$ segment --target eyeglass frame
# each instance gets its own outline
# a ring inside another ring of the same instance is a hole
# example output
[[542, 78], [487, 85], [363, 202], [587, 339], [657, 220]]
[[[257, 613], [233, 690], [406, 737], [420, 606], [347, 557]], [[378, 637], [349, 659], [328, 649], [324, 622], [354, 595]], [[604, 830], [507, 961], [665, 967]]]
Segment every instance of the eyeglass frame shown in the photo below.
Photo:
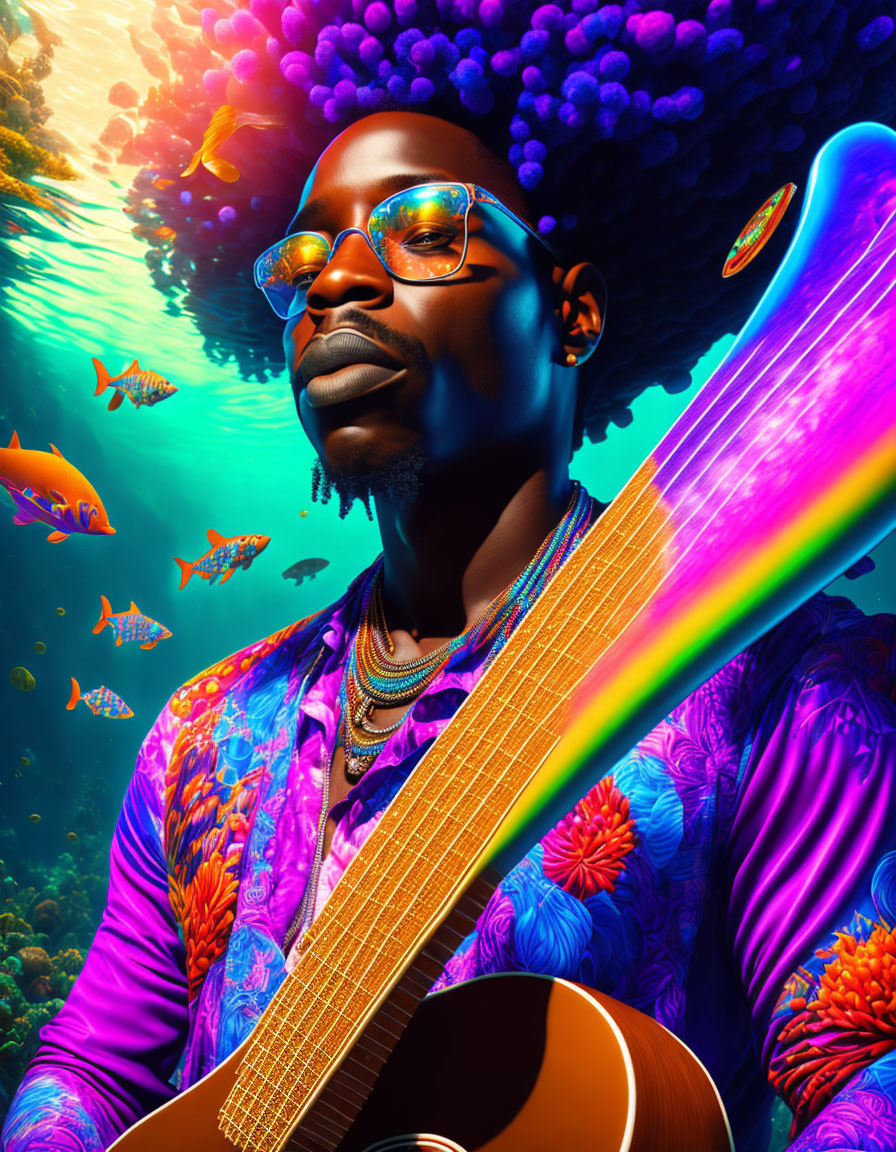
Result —
[[[351, 233], [356, 232], [363, 236], [371, 250], [391, 278], [406, 283], [426, 283], [447, 278], [460, 271], [466, 260], [469, 241], [468, 215], [475, 203], [487, 204], [498, 209], [542, 244], [558, 263], [563, 263], [563, 258], [555, 247], [496, 197], [480, 186], [465, 181], [429, 181], [402, 189], [387, 197], [372, 209], [365, 227], [353, 226], [342, 230], [335, 238], [331, 246], [324, 234], [312, 229], [303, 229], [289, 233], [263, 251], [256, 259], [253, 265], [253, 277], [256, 287], [265, 292], [259, 281], [258, 267], [261, 260], [291, 236], [310, 235], [318, 237], [329, 246], [329, 254], [326, 263], [317, 275], [327, 268], [343, 239]], [[467, 191], [468, 201], [463, 215], [464, 233], [464, 247], [458, 265], [449, 272], [425, 278], [404, 276], [391, 270], [375, 248], [369, 232], [370, 221], [374, 215], [392, 200], [411, 192], [428, 187], [462, 187]], [[293, 320], [307, 310], [307, 306], [284, 317], [279, 314], [266, 293], [265, 298], [280, 319]]]

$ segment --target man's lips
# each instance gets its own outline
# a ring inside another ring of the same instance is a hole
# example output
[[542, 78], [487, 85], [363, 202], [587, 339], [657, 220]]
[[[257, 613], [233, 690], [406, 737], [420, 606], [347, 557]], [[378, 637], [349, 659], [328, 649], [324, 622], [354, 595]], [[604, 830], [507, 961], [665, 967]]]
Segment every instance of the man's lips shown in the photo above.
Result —
[[403, 379], [405, 370], [365, 363], [347, 366], [332, 373], [313, 377], [304, 390], [304, 397], [311, 408], [318, 408], [354, 400], [384, 385]]
[[[406, 366], [385, 349], [356, 330], [343, 328], [326, 335], [313, 337], [304, 352], [298, 366], [297, 377], [304, 388], [316, 377], [331, 374], [353, 366], [377, 366], [396, 372]], [[387, 378], [378, 373], [380, 379]]]

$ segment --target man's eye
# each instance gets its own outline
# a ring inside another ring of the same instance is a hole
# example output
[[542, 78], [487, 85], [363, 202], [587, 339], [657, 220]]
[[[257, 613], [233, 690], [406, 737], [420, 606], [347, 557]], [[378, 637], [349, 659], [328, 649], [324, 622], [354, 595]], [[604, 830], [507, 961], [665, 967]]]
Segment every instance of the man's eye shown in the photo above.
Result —
[[410, 234], [403, 241], [404, 245], [417, 248], [434, 248], [448, 245], [456, 238], [457, 232], [452, 230], [440, 230], [432, 228], [426, 228]]
[[312, 283], [322, 269], [316, 268], [308, 270], [302, 270], [295, 273], [291, 276], [290, 281], [291, 286], [297, 289], [305, 289]]

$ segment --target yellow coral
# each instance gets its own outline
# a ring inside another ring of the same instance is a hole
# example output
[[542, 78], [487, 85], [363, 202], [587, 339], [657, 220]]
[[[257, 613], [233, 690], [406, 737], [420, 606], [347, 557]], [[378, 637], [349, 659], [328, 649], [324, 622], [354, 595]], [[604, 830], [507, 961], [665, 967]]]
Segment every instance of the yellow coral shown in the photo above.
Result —
[[38, 189], [26, 182], [27, 177], [37, 174], [60, 180], [75, 179], [78, 175], [65, 158], [55, 156], [49, 151], [31, 143], [23, 135], [8, 128], [0, 126], [0, 194], [17, 197], [64, 218], [65, 214], [58, 204]]

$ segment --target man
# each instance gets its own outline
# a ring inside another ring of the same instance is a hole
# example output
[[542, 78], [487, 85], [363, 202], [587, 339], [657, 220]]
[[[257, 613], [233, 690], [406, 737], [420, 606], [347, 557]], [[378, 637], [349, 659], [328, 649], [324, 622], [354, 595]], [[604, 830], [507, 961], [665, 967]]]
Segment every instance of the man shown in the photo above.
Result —
[[[287, 320], [284, 341], [300, 419], [321, 460], [324, 490], [375, 501], [384, 554], [333, 606], [208, 668], [174, 694], [144, 743], [115, 835], [108, 909], [82, 974], [63, 1010], [50, 1026], [7, 1120], [4, 1149], [100, 1149], [143, 1114], [215, 1066], [246, 1036], [294, 960], [296, 944], [375, 822], [550, 576], [602, 510], [567, 476], [576, 422], [577, 365], [593, 353], [603, 326], [602, 280], [584, 252], [563, 257], [538, 241], [514, 173], [470, 131], [430, 115], [396, 110], [362, 118], [335, 139], [313, 169], [291, 228], [310, 246], [275, 250], [260, 279]], [[896, 1147], [894, 864], [896, 857], [893, 616], [864, 617], [847, 601], [818, 595], [727, 665], [650, 732], [506, 878], [439, 981], [440, 986], [487, 972], [528, 969], [582, 981], [650, 1013], [692, 1046], [720, 1086], [739, 1150], [766, 1149], [774, 1086], [795, 1111], [798, 1152]], [[420, 186], [474, 186], [490, 195], [469, 205], [465, 231], [446, 232], [445, 214], [420, 212], [402, 241], [420, 263], [396, 272], [373, 246], [390, 196]], [[433, 276], [421, 270], [436, 253], [445, 261]]]

